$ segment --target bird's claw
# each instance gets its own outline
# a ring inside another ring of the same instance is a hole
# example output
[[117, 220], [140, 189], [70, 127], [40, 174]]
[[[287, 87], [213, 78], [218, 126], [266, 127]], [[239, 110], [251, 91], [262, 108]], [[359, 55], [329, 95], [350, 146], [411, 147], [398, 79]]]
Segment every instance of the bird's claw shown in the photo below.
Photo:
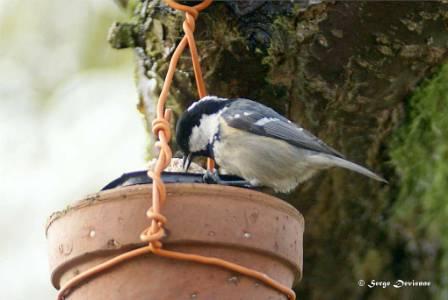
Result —
[[219, 176], [219, 175], [216, 169], [213, 171], [207, 170], [204, 175], [203, 178], [203, 182], [209, 184], [222, 184], [223, 181], [222, 180]]
[[252, 187], [250, 183], [248, 181], [242, 180], [223, 180], [219, 175], [216, 169], [212, 171], [207, 170], [203, 177], [203, 182], [209, 184], [217, 184], [230, 186], [245, 187], [245, 188]]

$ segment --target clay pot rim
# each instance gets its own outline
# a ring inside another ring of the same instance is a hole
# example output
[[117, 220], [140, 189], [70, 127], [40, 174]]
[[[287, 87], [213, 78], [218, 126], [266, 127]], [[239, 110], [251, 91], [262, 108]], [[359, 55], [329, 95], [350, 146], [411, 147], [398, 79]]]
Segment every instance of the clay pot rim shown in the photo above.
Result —
[[[237, 191], [243, 195], [245, 201], [260, 201], [269, 207], [282, 210], [297, 218], [302, 225], [304, 225], [304, 218], [302, 214], [290, 204], [273, 196], [255, 190], [230, 186], [210, 184], [190, 183], [168, 183], [167, 186], [167, 201], [169, 201], [169, 187], [174, 186], [179, 186], [190, 187], [191, 193], [199, 194], [209, 194], [211, 191], [220, 192], [224, 189], [230, 192], [235, 192]], [[106, 201], [113, 201], [120, 197], [114, 193], [116, 188], [113, 189], [105, 190], [90, 194], [83, 198], [69, 205], [63, 210], [52, 213], [48, 219], [45, 228], [45, 233], [48, 237], [48, 230], [55, 221], [73, 211], [81, 209], [87, 206], [97, 205]], [[145, 188], [151, 188], [153, 184], [141, 184], [135, 185], [117, 187], [124, 192], [131, 194], [146, 194]], [[101, 196], [111, 194], [114, 196], [104, 199]], [[255, 199], [257, 194], [263, 196], [258, 199]]]
[[[147, 170], [137, 171], [123, 173], [121, 176], [113, 180], [101, 189], [101, 191], [108, 190], [115, 188], [134, 185], [148, 184], [152, 184], [152, 178], [148, 177]], [[174, 172], [168, 172], [164, 171], [162, 174], [162, 179], [166, 184], [181, 183], [200, 183], [205, 184], [204, 179], [204, 173], [196, 173]], [[232, 175], [220, 174], [221, 181], [228, 182], [228, 185], [232, 186], [231, 181], [242, 181], [243, 179], [239, 177]], [[244, 188], [256, 189], [260, 188], [248, 184]]]

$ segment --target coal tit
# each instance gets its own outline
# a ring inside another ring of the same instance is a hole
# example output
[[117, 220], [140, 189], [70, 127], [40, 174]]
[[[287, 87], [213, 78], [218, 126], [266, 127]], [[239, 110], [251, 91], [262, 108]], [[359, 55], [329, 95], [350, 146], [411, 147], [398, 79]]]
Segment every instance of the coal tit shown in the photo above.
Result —
[[300, 183], [312, 177], [317, 171], [335, 166], [351, 170], [380, 181], [386, 182], [383, 178], [363, 167], [347, 160], [338, 152], [310, 133], [273, 110], [255, 101], [240, 98], [232, 99], [221, 98], [214, 96], [207, 96], [192, 104], [181, 116], [176, 127], [176, 140], [185, 157], [187, 171], [192, 159], [196, 156], [204, 156], [214, 159], [217, 165], [230, 174], [240, 176], [255, 186], [265, 186], [273, 188], [276, 192], [290, 192]]

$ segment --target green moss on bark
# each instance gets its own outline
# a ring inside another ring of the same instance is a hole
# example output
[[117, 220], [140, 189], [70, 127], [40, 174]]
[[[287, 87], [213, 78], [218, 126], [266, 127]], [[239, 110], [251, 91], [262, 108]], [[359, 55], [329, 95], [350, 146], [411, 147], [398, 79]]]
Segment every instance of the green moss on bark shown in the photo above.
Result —
[[392, 163], [397, 168], [399, 189], [398, 198], [394, 206], [394, 218], [401, 227], [406, 229], [406, 233], [409, 237], [408, 247], [427, 247], [427, 252], [432, 250], [434, 258], [434, 272], [441, 275], [434, 278], [439, 299], [448, 299], [448, 65], [445, 65], [437, 75], [417, 90], [410, 100], [408, 110], [408, 120], [399, 130], [396, 137], [391, 146]]

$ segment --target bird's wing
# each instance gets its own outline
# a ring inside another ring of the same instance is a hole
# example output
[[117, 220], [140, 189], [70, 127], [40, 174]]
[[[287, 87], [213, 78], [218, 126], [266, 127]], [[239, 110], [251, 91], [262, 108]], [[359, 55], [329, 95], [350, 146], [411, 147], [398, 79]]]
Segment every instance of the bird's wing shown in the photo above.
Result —
[[238, 101], [233, 101], [221, 115], [229, 126], [241, 130], [255, 134], [282, 140], [292, 145], [314, 151], [324, 153], [343, 158], [341, 154], [327, 145], [311, 133], [293, 123], [273, 110], [257, 102], [246, 99], [238, 99]]

